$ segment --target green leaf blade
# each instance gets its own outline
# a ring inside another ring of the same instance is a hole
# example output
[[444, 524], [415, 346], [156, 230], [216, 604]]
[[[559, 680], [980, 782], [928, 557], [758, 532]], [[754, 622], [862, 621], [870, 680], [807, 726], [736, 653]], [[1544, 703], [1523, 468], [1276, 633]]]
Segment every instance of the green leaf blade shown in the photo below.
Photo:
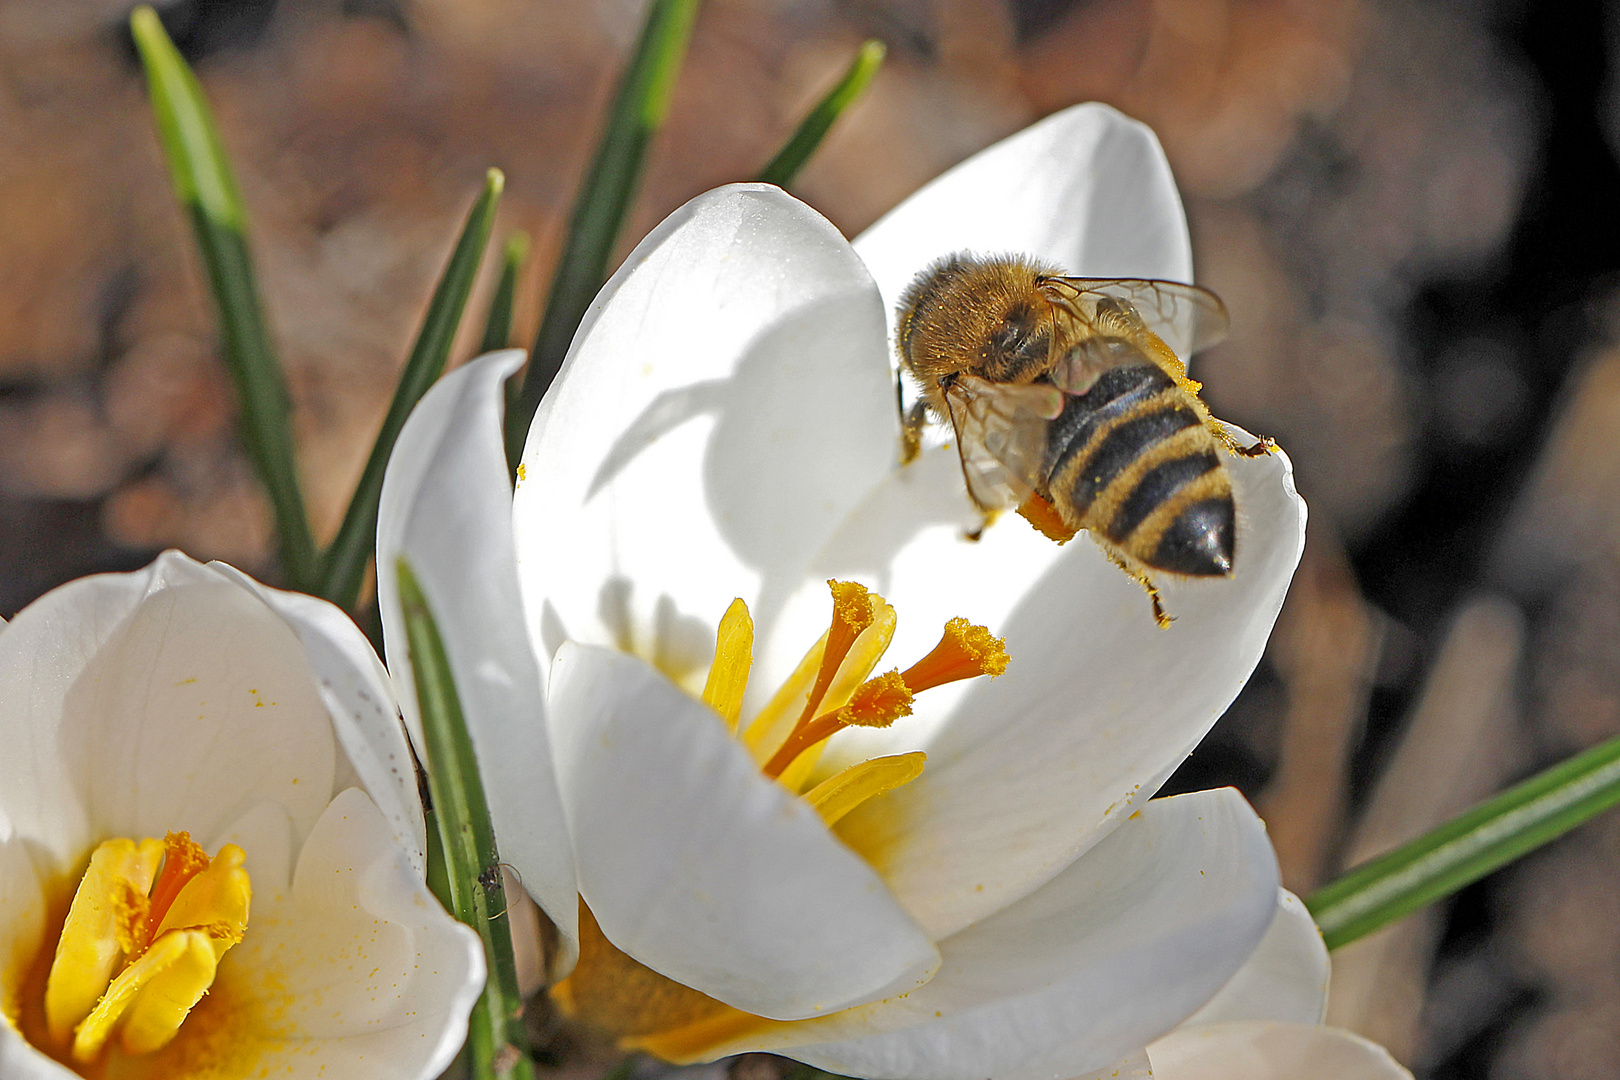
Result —
[[1454, 892], [1549, 841], [1620, 802], [1620, 741], [1619, 737], [1577, 755], [1497, 795], [1429, 833], [1364, 864], [1314, 893], [1306, 902], [1330, 949], [1345, 945]]
[[243, 443], [270, 498], [275, 518], [280, 559], [289, 584], [295, 588], [310, 589], [316, 570], [315, 544], [309, 527], [297, 472], [287, 387], [267, 330], [247, 239], [242, 199], [201, 86], [169, 38], [154, 10], [144, 4], [131, 12], [130, 27], [145, 73], [156, 126], [178, 200], [189, 215], [205, 266], [219, 321], [223, 356], [236, 390]]
[[608, 121], [592, 163], [580, 187], [516, 408], [507, 417], [508, 459], [515, 464], [521, 454], [530, 421], [560, 366], [585, 311], [607, 277], [608, 262], [639, 184], [648, 144], [667, 117], [674, 84], [685, 56], [699, 0], [652, 0], [628, 66], [621, 77]]
[[424, 756], [445, 872], [438, 884], [448, 893], [452, 915], [477, 931], [484, 945], [489, 974], [486, 985], [469, 1020], [468, 1050], [477, 1080], [528, 1080], [534, 1073], [524, 1049], [521, 1007], [499, 856], [474, 749], [466, 724], [449, 659], [428, 602], [405, 558], [398, 559], [395, 569], [424, 736]]
[[511, 339], [515, 305], [516, 282], [527, 260], [531, 242], [527, 232], [518, 229], [510, 235], [503, 247], [501, 271], [486, 314], [485, 325], [478, 351], [480, 355], [509, 347]]
[[812, 156], [839, 117], [863, 94], [882, 65], [886, 52], [884, 43], [874, 40], [865, 42], [839, 81], [810, 112], [778, 152], [756, 177], [757, 181], [783, 187], [789, 186]]
[[474, 202], [431, 299], [379, 433], [337, 533], [324, 556], [318, 594], [344, 609], [354, 608], [375, 541], [380, 496], [388, 459], [411, 411], [444, 370], [487, 244], [505, 179], [498, 169], [489, 169], [481, 193]]

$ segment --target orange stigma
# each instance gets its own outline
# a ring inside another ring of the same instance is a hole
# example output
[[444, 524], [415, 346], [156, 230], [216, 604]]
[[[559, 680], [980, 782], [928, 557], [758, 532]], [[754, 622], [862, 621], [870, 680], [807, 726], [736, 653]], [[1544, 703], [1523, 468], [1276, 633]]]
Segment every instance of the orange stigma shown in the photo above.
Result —
[[941, 641], [933, 650], [904, 673], [905, 684], [915, 693], [952, 682], [987, 675], [994, 677], [1005, 671], [1009, 659], [1003, 641], [993, 636], [985, 627], [972, 624], [963, 618], [954, 618], [947, 623]]

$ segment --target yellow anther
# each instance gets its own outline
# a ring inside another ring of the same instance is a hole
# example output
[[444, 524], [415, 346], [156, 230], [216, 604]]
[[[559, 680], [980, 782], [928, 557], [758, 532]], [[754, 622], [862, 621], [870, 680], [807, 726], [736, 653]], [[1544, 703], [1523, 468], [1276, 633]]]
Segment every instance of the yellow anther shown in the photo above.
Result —
[[875, 758], [850, 766], [819, 784], [803, 796], [817, 810], [826, 825], [831, 826], [864, 802], [913, 780], [923, 772], [927, 755], [919, 750], [909, 753]]
[[736, 730], [751, 667], [754, 632], [754, 625], [746, 603], [738, 597], [728, 608], [718, 626], [714, 661], [711, 665], [702, 698], [719, 713], [731, 730]]
[[75, 1029], [71, 1057], [83, 1065], [95, 1060], [121, 1021], [126, 1021], [122, 1042], [127, 1053], [145, 1053], [163, 1047], [177, 1034], [181, 1022], [213, 982], [218, 960], [206, 934], [192, 930], [165, 933], [115, 979], [87, 1018]]
[[224, 845], [211, 864], [188, 881], [173, 902], [158, 929], [159, 935], [176, 930], [197, 930], [203, 932], [213, 944], [217, 958], [242, 939], [248, 921], [252, 888], [244, 867], [245, 855], [243, 849], [233, 844]]
[[[144, 921], [146, 896], [162, 859], [163, 847], [160, 841], [119, 838], [103, 842], [96, 848], [73, 900], [56, 947], [55, 957], [47, 978], [45, 1009], [48, 1031], [59, 1044], [65, 1045], [75, 1027], [89, 1014], [108, 987], [127, 950], [136, 925]], [[142, 906], [132, 913], [130, 904], [136, 896]]]
[[916, 693], [944, 684], [983, 675], [997, 676], [1006, 669], [1008, 658], [1003, 642], [992, 635], [985, 627], [972, 624], [962, 618], [954, 618], [947, 623], [941, 641], [930, 653], [907, 670], [903, 676], [907, 685]]

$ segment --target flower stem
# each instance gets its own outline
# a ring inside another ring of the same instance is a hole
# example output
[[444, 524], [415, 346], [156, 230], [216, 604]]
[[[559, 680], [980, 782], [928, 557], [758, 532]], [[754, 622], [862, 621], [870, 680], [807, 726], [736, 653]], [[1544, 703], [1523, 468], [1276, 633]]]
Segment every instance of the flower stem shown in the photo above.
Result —
[[504, 184], [504, 175], [497, 169], [490, 168], [481, 192], [473, 205], [431, 299], [379, 433], [337, 534], [322, 561], [318, 595], [345, 609], [352, 609], [357, 601], [368, 560], [375, 543], [379, 502], [388, 459], [409, 413], [443, 372], [485, 249]]
[[838, 118], [868, 87], [884, 60], [886, 49], [882, 41], [868, 40], [862, 46], [840, 80], [810, 112], [788, 140], [756, 177], [757, 181], [787, 187], [795, 179]]
[[445, 867], [444, 881], [455, 917], [477, 931], [484, 945], [490, 976], [469, 1020], [468, 1051], [476, 1080], [531, 1080], [534, 1070], [525, 1052], [521, 1008], [500, 862], [474, 750], [466, 725], [449, 660], [429, 605], [405, 559], [396, 562], [400, 600], [424, 734], [424, 757]]
[[1577, 755], [1518, 784], [1421, 837], [1357, 867], [1310, 896], [1306, 902], [1330, 949], [1345, 945], [1454, 892], [1527, 853], [1620, 802], [1620, 737]]
[[514, 467], [521, 454], [531, 418], [560, 367], [583, 315], [607, 276], [608, 262], [641, 177], [647, 145], [667, 117], [673, 86], [685, 55], [699, 0], [651, 0], [638, 41], [621, 79], [597, 153], [581, 185], [516, 408], [507, 415], [507, 454]]
[[200, 84], [171, 41], [152, 7], [141, 5], [130, 16], [131, 31], [145, 72], [155, 121], [177, 199], [190, 216], [219, 318], [223, 357], [236, 389], [243, 442], [272, 503], [280, 558], [287, 583], [297, 589], [311, 589], [316, 573], [316, 554], [298, 478], [285, 380], [269, 337], [252, 266], [241, 196]]

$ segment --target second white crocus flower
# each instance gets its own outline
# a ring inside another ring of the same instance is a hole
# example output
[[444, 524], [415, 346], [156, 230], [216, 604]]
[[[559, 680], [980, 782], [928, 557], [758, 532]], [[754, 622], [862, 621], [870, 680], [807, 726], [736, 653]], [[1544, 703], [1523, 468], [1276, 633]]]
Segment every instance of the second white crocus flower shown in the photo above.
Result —
[[[531, 430], [512, 511], [500, 447], [501, 381], [522, 358], [500, 353], [447, 376], [411, 418], [390, 469], [379, 525], [379, 566], [408, 556], [442, 625], [467, 708], [503, 852], [563, 934], [558, 995], [584, 1018], [674, 1061], [769, 1048], [839, 1073], [918, 1080], [1064, 1078], [1129, 1062], [1221, 993], [1239, 1019], [1315, 1022], [1294, 978], [1263, 978], [1271, 957], [1320, 948], [1308, 919], [1279, 917], [1276, 864], [1259, 819], [1230, 789], [1148, 801], [1228, 705], [1257, 663], [1300, 554], [1305, 514], [1283, 455], [1229, 462], [1240, 513], [1235, 572], [1229, 580], [1160, 582], [1175, 625], [1158, 630], [1141, 591], [1083, 537], [1061, 548], [1010, 518], [977, 540], [954, 449], [938, 446], [901, 469], [887, 320], [909, 277], [950, 251], [1019, 252], [1085, 275], [1191, 279], [1187, 233], [1168, 168], [1150, 132], [1103, 107], [1082, 107], [1049, 119], [945, 175], [851, 245], [809, 208], [773, 188], [739, 185], [696, 198], [648, 235], [600, 294]], [[799, 718], [870, 721], [799, 752], [782, 748]], [[977, 650], [988, 673], [1002, 642], [1010, 662], [1000, 677], [948, 681]], [[390, 643], [402, 641], [391, 573], [380, 588]], [[892, 666], [900, 683], [857, 689], [869, 675]]]
[[0, 1076], [10, 1080], [234, 1080], [271, 1076], [297, 1080], [431, 1080], [454, 1059], [485, 974], [477, 937], [440, 909], [424, 882], [423, 818], [408, 746], [398, 723], [387, 675], [358, 629], [340, 610], [314, 598], [265, 588], [223, 564], [202, 565], [171, 551], [140, 572], [87, 577], [52, 590], [0, 627]]

